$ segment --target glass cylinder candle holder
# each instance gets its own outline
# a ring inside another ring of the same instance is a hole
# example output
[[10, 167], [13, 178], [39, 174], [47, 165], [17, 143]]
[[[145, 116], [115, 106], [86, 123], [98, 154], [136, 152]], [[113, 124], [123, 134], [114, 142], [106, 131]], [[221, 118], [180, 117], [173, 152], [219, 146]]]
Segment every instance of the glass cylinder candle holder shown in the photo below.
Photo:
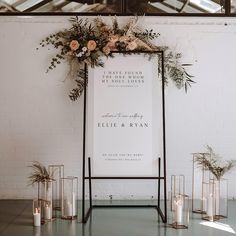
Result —
[[49, 165], [48, 167], [48, 171], [51, 177], [52, 175], [54, 180], [53, 183], [53, 192], [52, 197], [53, 205], [53, 209], [56, 210], [60, 211], [61, 209], [61, 204], [62, 192], [60, 183], [60, 179], [63, 178], [64, 178], [64, 165]]
[[179, 194], [180, 194], [184, 195], [185, 191], [185, 179], [184, 175], [172, 175], [171, 178], [171, 211], [173, 210], [174, 206], [174, 201], [173, 203], [174, 197], [175, 196]]
[[206, 211], [204, 202], [203, 193], [203, 183], [209, 182], [209, 181], [211, 177], [211, 173], [206, 168], [197, 166], [196, 164], [196, 160], [199, 156], [204, 157], [206, 157], [210, 155], [209, 153], [193, 153], [192, 176], [192, 212], [201, 214], [205, 212]]
[[227, 218], [228, 216], [228, 180], [223, 178], [222, 178], [218, 180], [215, 179], [211, 180], [214, 184], [215, 188], [215, 217], [216, 219]]
[[206, 210], [202, 215], [202, 219], [210, 221], [212, 221], [216, 220], [216, 194], [215, 196], [216, 191], [215, 184], [214, 180], [211, 179], [208, 183], [204, 182], [203, 185], [203, 203]]
[[33, 216], [33, 222], [34, 226], [40, 226], [41, 224], [41, 201], [37, 199], [34, 199], [33, 202], [33, 210], [32, 208]]
[[189, 224], [189, 196], [184, 194], [178, 194], [174, 196], [173, 197], [173, 201], [172, 220], [172, 227], [176, 229], [187, 229]]
[[44, 223], [53, 219], [53, 209], [52, 198], [53, 180], [45, 180], [47, 181], [39, 182], [38, 185], [38, 198], [41, 202], [41, 219], [42, 223]]
[[62, 219], [67, 219], [72, 220], [77, 218], [78, 212], [77, 206], [78, 192], [78, 177], [67, 177], [65, 178], [61, 178], [62, 198], [62, 203], [61, 208], [62, 210], [61, 215]]

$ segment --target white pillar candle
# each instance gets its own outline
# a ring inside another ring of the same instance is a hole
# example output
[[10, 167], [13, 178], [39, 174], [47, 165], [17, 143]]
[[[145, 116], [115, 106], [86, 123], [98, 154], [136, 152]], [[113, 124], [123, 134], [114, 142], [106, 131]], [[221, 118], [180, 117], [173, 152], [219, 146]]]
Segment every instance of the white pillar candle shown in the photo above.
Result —
[[183, 214], [183, 205], [178, 203], [176, 206], [175, 217], [177, 224], [182, 224]]
[[202, 211], [205, 212], [206, 212], [207, 201], [205, 197], [203, 197], [202, 202]]
[[76, 216], [77, 214], [77, 208], [76, 199], [76, 195], [74, 192], [72, 196], [73, 200], [72, 198], [73, 208], [73, 216]]
[[178, 199], [175, 203], [175, 220], [177, 224], [182, 224], [183, 218], [183, 201], [182, 199]]
[[207, 208], [207, 216], [211, 218], [210, 220], [213, 220], [213, 195], [211, 194], [210, 193], [208, 197]]
[[41, 217], [40, 213], [36, 207], [35, 212], [36, 213], [33, 213], [34, 222], [34, 226], [40, 226], [41, 224]]
[[72, 208], [72, 204], [71, 203], [67, 201], [65, 205], [65, 215], [68, 216], [72, 216], [73, 212]]
[[51, 220], [51, 207], [50, 206], [46, 204], [46, 206], [44, 208], [44, 216], [45, 220]]
[[214, 203], [216, 204], [215, 207], [216, 205], [215, 212], [216, 215], [220, 215], [220, 191], [219, 186], [220, 188], [219, 184], [221, 183], [217, 182], [215, 186], [216, 186], [215, 197], [216, 202]]

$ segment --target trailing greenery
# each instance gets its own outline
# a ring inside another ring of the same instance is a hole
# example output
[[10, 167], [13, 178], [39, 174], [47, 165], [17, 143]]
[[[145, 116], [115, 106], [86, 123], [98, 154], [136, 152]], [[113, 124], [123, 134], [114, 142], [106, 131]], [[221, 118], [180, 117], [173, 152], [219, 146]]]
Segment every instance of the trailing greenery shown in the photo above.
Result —
[[77, 84], [76, 88], [72, 89], [72, 90], [69, 95], [69, 96], [72, 101], [76, 101], [81, 95], [84, 89], [85, 83], [85, 77], [87, 80], [87, 74], [84, 69], [83, 71], [82, 69], [81, 69], [78, 74], [78, 79], [75, 80], [76, 84]]
[[182, 55], [181, 53], [177, 53], [175, 54], [172, 52], [167, 52], [165, 56], [165, 81], [168, 81], [168, 77], [173, 79], [172, 80], [178, 89], [183, 88], [184, 88], [187, 93], [188, 88], [191, 87], [192, 83], [195, 83], [192, 78], [195, 77], [191, 75], [186, 71], [185, 67], [191, 66], [191, 64], [180, 64], [179, 61], [181, 59]]

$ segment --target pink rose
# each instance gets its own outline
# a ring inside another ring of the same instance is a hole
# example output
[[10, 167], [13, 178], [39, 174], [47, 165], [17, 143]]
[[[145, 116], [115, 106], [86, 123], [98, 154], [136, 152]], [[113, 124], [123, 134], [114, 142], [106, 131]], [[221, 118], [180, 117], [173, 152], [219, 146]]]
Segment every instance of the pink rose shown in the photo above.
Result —
[[72, 51], [76, 51], [79, 47], [80, 45], [78, 41], [76, 40], [72, 40], [70, 43], [70, 47]]
[[126, 49], [131, 51], [137, 48], [137, 43], [133, 41], [133, 42], [128, 43], [127, 47], [126, 48]]
[[87, 44], [88, 51], [89, 50], [91, 51], [95, 50], [97, 45], [95, 41], [93, 40], [89, 40]]

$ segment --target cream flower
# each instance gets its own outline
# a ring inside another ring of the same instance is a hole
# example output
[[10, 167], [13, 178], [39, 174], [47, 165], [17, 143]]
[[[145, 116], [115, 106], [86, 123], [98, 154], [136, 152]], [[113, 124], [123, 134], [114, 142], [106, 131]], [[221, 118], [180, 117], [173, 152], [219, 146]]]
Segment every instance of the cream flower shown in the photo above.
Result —
[[79, 57], [82, 57], [83, 53], [82, 55], [82, 52], [79, 53], [75, 56]]
[[87, 44], [88, 51], [89, 50], [91, 51], [95, 50], [97, 45], [95, 41], [93, 40], [89, 40]]
[[74, 53], [72, 51], [68, 51], [70, 52], [67, 52], [67, 56], [73, 56]]
[[136, 49], [137, 47], [137, 43], [134, 41], [133, 41], [129, 43], [128, 44], [126, 48], [128, 50], [132, 51]]
[[69, 43], [71, 44], [69, 45], [72, 51], [76, 51], [79, 47], [80, 45], [78, 41], [77, 40], [73, 40]]
[[119, 35], [111, 35], [113, 36], [109, 37], [109, 41], [112, 43], [116, 43], [119, 39]]
[[119, 39], [120, 42], [126, 42], [130, 40], [131, 39], [127, 36], [121, 36]]
[[102, 47], [104, 48], [102, 49], [105, 54], [108, 55], [111, 51], [109, 47], [105, 46], [106, 47]]

